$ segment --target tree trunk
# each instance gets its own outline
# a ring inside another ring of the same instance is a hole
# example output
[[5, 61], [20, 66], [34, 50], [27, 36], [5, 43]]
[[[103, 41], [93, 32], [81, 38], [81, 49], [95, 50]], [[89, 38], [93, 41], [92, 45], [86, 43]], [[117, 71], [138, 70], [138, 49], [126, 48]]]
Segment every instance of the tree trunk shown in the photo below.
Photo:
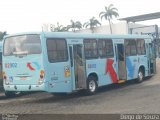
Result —
[[74, 31], [72, 32], [75, 32], [75, 28], [71, 29]]
[[108, 19], [109, 22], [110, 32], [112, 35], [112, 30], [111, 23], [110, 19]]
[[92, 27], [90, 28], [92, 33], [94, 33], [94, 27]]

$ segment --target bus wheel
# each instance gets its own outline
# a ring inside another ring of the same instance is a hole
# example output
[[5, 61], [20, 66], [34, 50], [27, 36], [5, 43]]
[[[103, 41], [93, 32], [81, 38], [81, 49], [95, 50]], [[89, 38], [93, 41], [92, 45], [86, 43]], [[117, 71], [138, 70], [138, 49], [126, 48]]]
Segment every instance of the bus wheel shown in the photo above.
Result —
[[142, 69], [139, 69], [138, 75], [137, 82], [140, 83], [143, 81], [144, 77], [144, 73]]
[[7, 91], [5, 91], [5, 95], [7, 98], [11, 98], [16, 96], [15, 92]]
[[90, 95], [94, 94], [96, 92], [97, 88], [97, 84], [96, 80], [94, 76], [89, 76], [87, 80], [87, 94]]
[[20, 92], [15, 92], [9, 91], [5, 91], [5, 96], [9, 98], [15, 97], [20, 95], [22, 93]]

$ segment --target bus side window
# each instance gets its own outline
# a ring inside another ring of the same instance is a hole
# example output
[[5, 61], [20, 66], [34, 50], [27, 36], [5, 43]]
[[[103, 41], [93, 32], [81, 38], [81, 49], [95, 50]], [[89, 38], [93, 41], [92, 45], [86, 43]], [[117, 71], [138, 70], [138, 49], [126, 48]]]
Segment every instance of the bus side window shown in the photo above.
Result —
[[146, 53], [145, 48], [145, 43], [144, 39], [137, 39], [137, 49], [138, 55], [144, 55]]
[[99, 39], [98, 42], [98, 52], [100, 57], [103, 58], [107, 58], [115, 56], [114, 55], [113, 48], [113, 44], [111, 39]]
[[64, 39], [48, 38], [47, 41], [47, 46], [48, 58], [49, 62], [53, 63], [54, 62], [63, 62], [68, 60], [68, 56], [67, 47], [66, 40]]
[[126, 39], [125, 42], [125, 52], [126, 56], [133, 56], [137, 55], [136, 41], [135, 39]]
[[84, 39], [84, 43], [85, 57], [87, 59], [93, 59], [98, 57], [97, 44], [97, 40], [95, 39]]

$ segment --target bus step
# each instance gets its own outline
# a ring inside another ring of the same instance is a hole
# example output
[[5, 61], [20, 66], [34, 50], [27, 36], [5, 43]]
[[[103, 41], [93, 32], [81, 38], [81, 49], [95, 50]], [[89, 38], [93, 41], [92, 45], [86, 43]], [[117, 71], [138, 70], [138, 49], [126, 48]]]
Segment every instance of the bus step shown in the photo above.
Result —
[[76, 90], [83, 90], [85, 88], [76, 88]]
[[123, 83], [127, 80], [118, 80], [118, 83]]

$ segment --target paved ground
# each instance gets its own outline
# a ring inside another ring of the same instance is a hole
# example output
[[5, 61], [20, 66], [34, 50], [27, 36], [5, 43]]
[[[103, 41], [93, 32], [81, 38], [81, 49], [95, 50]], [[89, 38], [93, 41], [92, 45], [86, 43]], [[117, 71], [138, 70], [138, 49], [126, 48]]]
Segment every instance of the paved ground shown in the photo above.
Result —
[[91, 113], [95, 114], [108, 113], [160, 113], [160, 65], [158, 61], [157, 68], [157, 74], [151, 78], [147, 79], [143, 83], [137, 84], [133, 82], [131, 82], [119, 85], [113, 85], [109, 86], [99, 89], [98, 93], [92, 96], [84, 96], [82, 92], [72, 94], [67, 96], [60, 97], [56, 97], [51, 94], [43, 92], [40, 92], [32, 94], [28, 94], [15, 98], [7, 99], [2, 92], [1, 94], [0, 92], [0, 113], [4, 114], [5, 113], [24, 114], [29, 113], [34, 114], [32, 113], [39, 114], [44, 113], [49, 114], [62, 113], [69, 114], [67, 113], [86, 114]]

